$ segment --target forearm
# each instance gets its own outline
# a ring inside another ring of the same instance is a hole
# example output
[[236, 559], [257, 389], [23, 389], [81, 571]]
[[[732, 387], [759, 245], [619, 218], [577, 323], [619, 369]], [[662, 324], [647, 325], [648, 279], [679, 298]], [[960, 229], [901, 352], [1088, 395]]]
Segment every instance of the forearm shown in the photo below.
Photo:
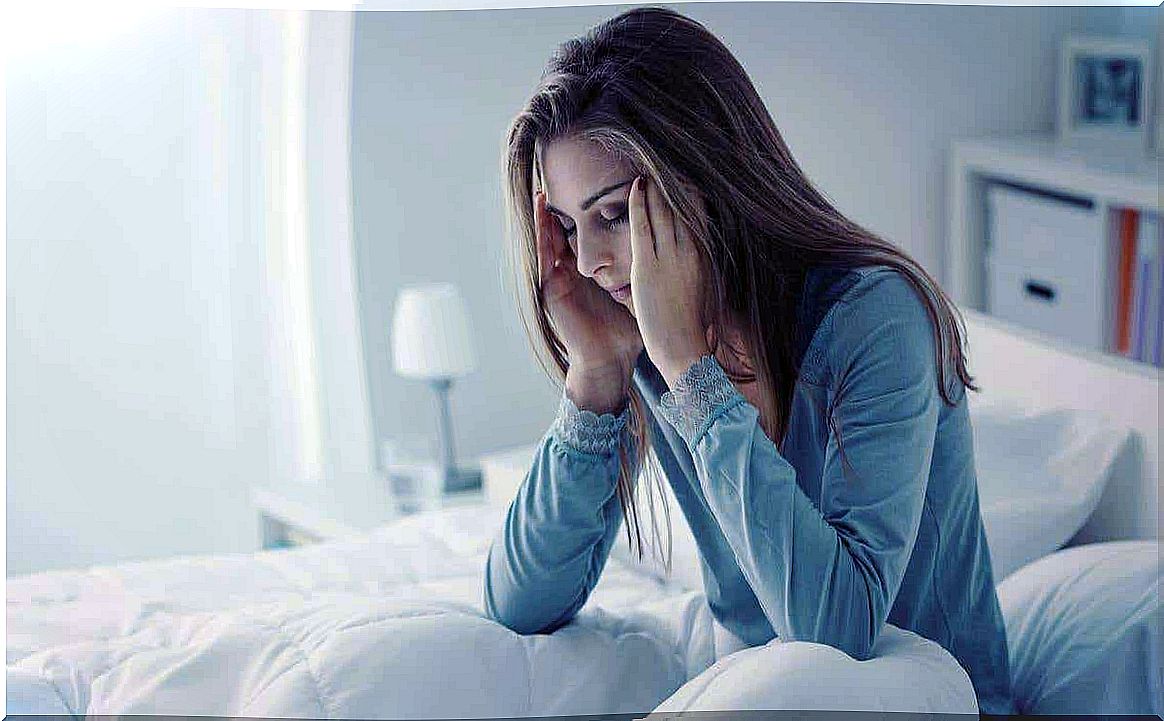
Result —
[[[718, 366], [705, 362], [692, 367], [675, 391], [664, 395], [662, 411], [688, 443], [702, 491], [766, 617], [780, 638], [827, 643], [859, 659], [867, 657], [886, 619], [908, 561], [921, 511], [935, 409], [929, 397], [906, 390], [880, 396], [876, 405], [848, 405], [847, 448], [860, 476], [846, 478], [839, 468], [834, 447], [828, 448], [819, 507], [798, 485], [796, 469], [781, 454], [759, 425], [759, 412], [733, 386]], [[876, 408], [883, 418], [865, 418], [867, 408]]]
[[884, 594], [870, 577], [872, 569], [857, 562], [852, 550], [796, 483], [796, 470], [766, 442], [755, 409], [744, 402], [721, 414], [714, 432], [706, 434], [693, 458], [705, 497], [766, 617], [780, 638], [829, 644], [858, 659], [865, 659], [888, 612]]
[[526, 478], [510, 506], [504, 523], [488, 552], [484, 580], [484, 604], [487, 615], [520, 633], [551, 632], [569, 621], [580, 610], [596, 584], [622, 522], [622, 512], [616, 495], [619, 464], [618, 451], [625, 428], [626, 415], [597, 414], [578, 407], [565, 395], [560, 400], [559, 413], [539, 447]]

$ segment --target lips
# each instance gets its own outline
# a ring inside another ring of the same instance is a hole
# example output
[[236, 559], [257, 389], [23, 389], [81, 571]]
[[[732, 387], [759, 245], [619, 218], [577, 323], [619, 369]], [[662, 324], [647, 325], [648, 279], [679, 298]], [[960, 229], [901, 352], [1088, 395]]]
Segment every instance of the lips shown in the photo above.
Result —
[[621, 287], [610, 291], [611, 296], [620, 302], [628, 299], [630, 295], [631, 287], [629, 283]]

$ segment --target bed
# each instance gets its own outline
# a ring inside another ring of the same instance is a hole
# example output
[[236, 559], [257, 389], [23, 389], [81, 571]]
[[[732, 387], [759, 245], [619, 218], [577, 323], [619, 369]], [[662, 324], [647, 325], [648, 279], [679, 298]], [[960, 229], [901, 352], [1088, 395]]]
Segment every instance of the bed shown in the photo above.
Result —
[[[777, 709], [978, 714], [966, 672], [938, 644], [887, 624], [870, 659], [860, 663], [825, 645], [781, 641], [764, 656], [766, 684], [751, 683], [758, 650], [731, 647], [712, 616], [701, 589], [694, 541], [675, 505], [674, 574], [665, 578], [656, 559], [633, 559], [621, 537], [590, 599], [572, 623], [549, 635], [519, 635], [484, 617], [480, 597], [484, 555], [505, 514], [507, 492], [523, 480], [533, 446], [523, 446], [488, 471], [492, 503], [411, 515], [354, 538], [259, 553], [194, 556], [32, 574], [7, 579], [7, 713], [12, 714], [159, 714], [303, 718], [506, 718], [578, 715], [662, 718], [687, 711]], [[1020, 713], [1164, 713], [1160, 619], [1159, 370], [1064, 346], [1051, 339], [966, 309], [970, 368], [984, 391], [972, 404], [982, 506], [1003, 610]]]

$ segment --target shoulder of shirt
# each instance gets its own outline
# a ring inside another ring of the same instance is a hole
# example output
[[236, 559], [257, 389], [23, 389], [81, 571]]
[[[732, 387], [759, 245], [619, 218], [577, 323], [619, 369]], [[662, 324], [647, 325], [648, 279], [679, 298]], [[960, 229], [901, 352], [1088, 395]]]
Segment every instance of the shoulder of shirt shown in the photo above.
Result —
[[851, 346], [888, 319], [907, 321], [911, 326], [919, 322], [929, 323], [924, 303], [907, 277], [895, 268], [885, 265], [869, 265], [850, 268], [838, 285], [842, 290], [821, 319], [805, 356], [801, 372], [811, 380], [822, 381], [829, 369], [850, 356], [853, 351]]
[[857, 279], [838, 300], [839, 311], [835, 308], [833, 314], [835, 320], [837, 316], [853, 315], [857, 309], [867, 311], [862, 315], [886, 315], [890, 307], [897, 310], [907, 310], [911, 308], [924, 309], [922, 301], [913, 285], [901, 271], [889, 266], [878, 265], [858, 267], [851, 271], [857, 275]]

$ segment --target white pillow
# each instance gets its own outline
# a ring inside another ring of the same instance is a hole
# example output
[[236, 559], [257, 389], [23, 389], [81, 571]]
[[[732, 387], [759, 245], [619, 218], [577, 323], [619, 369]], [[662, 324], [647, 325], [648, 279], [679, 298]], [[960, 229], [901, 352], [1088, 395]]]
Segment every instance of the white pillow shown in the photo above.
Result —
[[1017, 708], [1019, 714], [1145, 714], [1164, 715], [1164, 623], [1160, 603], [1162, 563], [1160, 542], [1152, 540], [1130, 540], [1086, 544], [1057, 551], [1018, 570], [998, 585], [998, 596], [1007, 631], [1011, 671]]
[[1131, 429], [1098, 412], [1063, 409], [1031, 412], [1011, 402], [981, 398], [977, 393], [969, 393], [969, 410], [974, 442], [980, 509], [990, 550], [996, 584], [1018, 568], [1060, 548], [1083, 526], [1098, 504], [1115, 459], [1130, 436]]

